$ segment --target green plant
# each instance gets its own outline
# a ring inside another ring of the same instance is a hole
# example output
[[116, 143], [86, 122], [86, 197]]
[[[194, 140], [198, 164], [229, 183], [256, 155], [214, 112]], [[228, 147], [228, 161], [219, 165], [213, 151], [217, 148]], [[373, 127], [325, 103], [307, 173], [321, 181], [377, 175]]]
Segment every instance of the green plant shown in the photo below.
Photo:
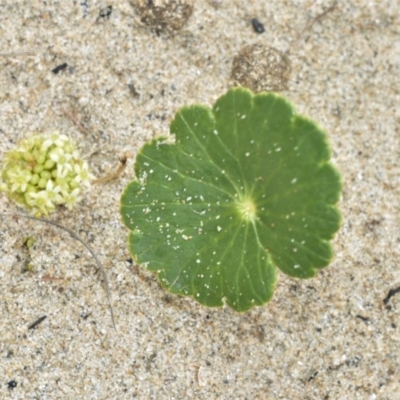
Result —
[[56, 205], [64, 204], [70, 209], [79, 201], [83, 186], [89, 185], [89, 180], [93, 177], [89, 171], [87, 162], [83, 161], [75, 144], [66, 136], [57, 132], [50, 134], [36, 134], [22, 140], [16, 149], [10, 150], [5, 156], [3, 166], [0, 172], [0, 191], [4, 192], [18, 204], [38, 216], [54, 211]]
[[212, 110], [200, 105], [185, 107], [178, 111], [170, 127], [175, 143], [159, 138], [144, 145], [137, 157], [135, 168], [136, 179], [127, 186], [121, 198], [121, 214], [125, 225], [130, 229], [129, 248], [136, 261], [157, 274], [162, 286], [178, 295], [192, 296], [203, 305], [220, 306], [225, 303], [237, 311], [245, 311], [256, 305], [264, 304], [272, 297], [278, 268], [292, 277], [311, 278], [319, 269], [328, 265], [333, 255], [330, 241], [340, 226], [341, 218], [337, 205], [341, 191], [341, 181], [339, 173], [329, 161], [330, 151], [326, 135], [314, 122], [296, 114], [291, 104], [282, 96], [272, 93], [254, 94], [246, 89], [236, 88], [230, 90], [216, 102]]
[[[37, 218], [55, 210], [56, 205], [64, 204], [67, 208], [72, 208], [80, 198], [83, 186], [88, 186], [93, 176], [89, 171], [88, 164], [82, 159], [76, 145], [66, 136], [55, 132], [51, 134], [37, 134], [22, 140], [17, 148], [7, 153], [0, 175], [0, 191], [4, 192], [19, 205], [27, 209], [36, 216], [17, 213], [2, 213], [2, 215], [9, 215], [21, 217], [48, 224], [68, 232], [72, 238], [82, 243], [94, 259], [103, 276], [112, 322], [115, 329], [116, 327], [108, 281], [105, 270], [93, 249], [77, 234], [70, 229], [56, 222], [43, 218]], [[26, 238], [25, 243], [29, 251], [36, 241], [31, 238]], [[29, 257], [26, 269], [32, 272], [34, 267]]]

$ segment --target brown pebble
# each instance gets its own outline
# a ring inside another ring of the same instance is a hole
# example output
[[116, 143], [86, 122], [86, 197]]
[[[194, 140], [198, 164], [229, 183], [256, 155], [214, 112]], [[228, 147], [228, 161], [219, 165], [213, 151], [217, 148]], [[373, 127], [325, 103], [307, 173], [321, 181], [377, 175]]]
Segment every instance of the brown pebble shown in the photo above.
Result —
[[133, 4], [139, 14], [141, 22], [153, 29], [159, 34], [161, 32], [166, 32], [170, 33], [174, 31], [179, 31], [186, 23], [193, 11], [192, 1], [188, 0], [137, 0], [133, 2]]
[[243, 47], [233, 60], [232, 72], [231, 76], [235, 83], [248, 88], [255, 92], [268, 91], [273, 91], [278, 92], [287, 89], [291, 70], [291, 66], [290, 61], [287, 55], [279, 50], [262, 44], [254, 44]]

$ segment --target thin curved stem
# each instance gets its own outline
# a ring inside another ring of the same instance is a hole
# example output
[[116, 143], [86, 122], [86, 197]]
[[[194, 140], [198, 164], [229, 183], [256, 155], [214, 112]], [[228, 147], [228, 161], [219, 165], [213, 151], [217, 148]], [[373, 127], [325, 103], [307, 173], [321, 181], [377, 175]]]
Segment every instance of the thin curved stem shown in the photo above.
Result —
[[43, 222], [56, 227], [65, 231], [70, 234], [72, 238], [78, 241], [87, 249], [94, 259], [96, 263], [102, 274], [105, 283], [105, 287], [112, 321], [113, 327], [117, 332], [112, 304], [111, 297], [108, 280], [105, 270], [93, 249], [79, 236], [75, 232], [68, 228], [58, 223], [48, 219], [44, 218], [39, 218], [28, 215], [27, 214], [10, 212], [3, 212], [2, 215], [7, 215], [26, 218], [36, 221]]

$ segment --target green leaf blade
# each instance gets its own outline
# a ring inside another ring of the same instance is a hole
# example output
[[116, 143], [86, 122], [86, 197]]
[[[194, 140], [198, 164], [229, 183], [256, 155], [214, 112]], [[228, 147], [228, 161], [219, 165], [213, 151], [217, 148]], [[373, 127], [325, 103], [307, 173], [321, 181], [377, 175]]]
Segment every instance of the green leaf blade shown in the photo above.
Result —
[[163, 287], [175, 294], [191, 296], [202, 304], [212, 307], [227, 305], [238, 311], [245, 311], [270, 300], [276, 283], [277, 267], [292, 277], [307, 278], [314, 276], [319, 268], [327, 266], [334, 255], [330, 241], [340, 226], [341, 216], [336, 206], [341, 192], [340, 173], [329, 163], [330, 151], [325, 132], [309, 119], [296, 115], [293, 106], [278, 94], [266, 93], [255, 95], [245, 89], [233, 89], [216, 101], [212, 110], [202, 106], [183, 107], [176, 115], [171, 124], [171, 133], [175, 135], [176, 144], [168, 144], [159, 139], [145, 145], [137, 157], [135, 168], [137, 179], [128, 185], [121, 199], [121, 213], [124, 223], [131, 231], [129, 242], [130, 251], [137, 261], [150, 270], [156, 272]]

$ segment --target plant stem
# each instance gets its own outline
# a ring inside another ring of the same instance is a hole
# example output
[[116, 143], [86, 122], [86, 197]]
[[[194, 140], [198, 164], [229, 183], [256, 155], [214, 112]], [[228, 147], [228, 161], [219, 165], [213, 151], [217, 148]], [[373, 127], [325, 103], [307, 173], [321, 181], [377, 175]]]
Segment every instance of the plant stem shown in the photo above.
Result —
[[46, 223], [53, 226], [57, 227], [69, 233], [72, 238], [78, 241], [87, 249], [94, 259], [96, 263], [102, 274], [105, 284], [106, 291], [112, 322], [114, 328], [117, 332], [111, 298], [111, 294], [109, 289], [109, 285], [107, 277], [105, 270], [94, 251], [80, 236], [70, 229], [58, 223], [48, 219], [44, 218], [39, 218], [25, 214], [19, 213], [12, 213], [4, 212], [3, 215], [7, 215], [21, 217], [37, 221]]

